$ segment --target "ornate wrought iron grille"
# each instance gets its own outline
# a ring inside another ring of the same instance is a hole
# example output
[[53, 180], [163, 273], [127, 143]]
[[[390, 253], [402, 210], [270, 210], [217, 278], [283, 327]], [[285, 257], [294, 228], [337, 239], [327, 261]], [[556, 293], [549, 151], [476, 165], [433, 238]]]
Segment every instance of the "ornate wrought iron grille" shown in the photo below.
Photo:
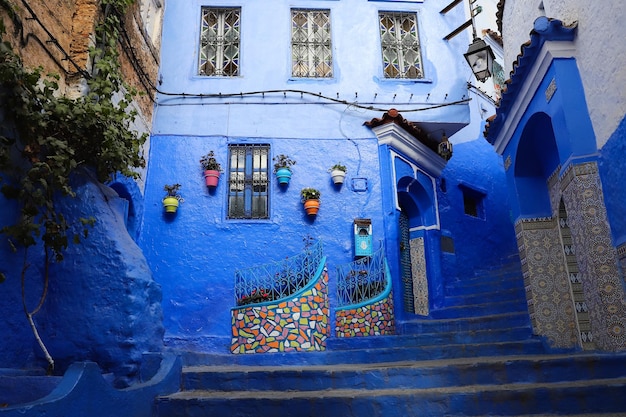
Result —
[[413, 289], [413, 275], [411, 263], [410, 238], [409, 233], [409, 219], [405, 212], [401, 210], [399, 217], [400, 247], [401, 274], [402, 278], [403, 300], [404, 311], [414, 313], [415, 311], [415, 301]]
[[423, 78], [423, 73], [420, 46], [417, 25], [417, 18], [415, 13], [390, 12], [380, 12], [379, 16], [384, 74], [385, 78], [401, 78], [414, 79]]
[[337, 267], [337, 274], [338, 278], [337, 289], [337, 300], [340, 307], [357, 304], [373, 299], [384, 292], [388, 285], [385, 273], [385, 265], [384, 248], [383, 246], [370, 257], [365, 257], [353, 262]]
[[330, 10], [308, 10], [292, 9], [292, 75], [295, 77], [332, 77], [331, 27], [330, 24]]
[[290, 296], [306, 286], [314, 277], [322, 259], [322, 247], [321, 240], [307, 246], [303, 252], [279, 262], [274, 262], [259, 266], [235, 271], [235, 301], [238, 306], [282, 299]]
[[229, 185], [228, 208], [228, 217], [232, 219], [263, 219], [269, 217], [269, 194], [268, 190], [269, 180], [268, 171], [270, 146], [266, 145], [229, 145]]
[[240, 8], [222, 8], [202, 7], [201, 30], [199, 60], [199, 75], [222, 76], [235, 76], [239, 75], [240, 29]]

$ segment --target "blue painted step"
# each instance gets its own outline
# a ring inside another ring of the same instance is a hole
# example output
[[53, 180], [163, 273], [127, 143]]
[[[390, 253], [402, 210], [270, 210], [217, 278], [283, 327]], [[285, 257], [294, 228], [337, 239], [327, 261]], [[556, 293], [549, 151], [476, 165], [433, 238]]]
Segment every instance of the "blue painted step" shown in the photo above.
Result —
[[572, 416], [576, 414], [589, 413], [587, 417], [605, 415], [615, 417], [616, 413], [626, 409], [626, 396], [622, 395], [626, 388], [626, 378], [555, 384], [515, 384], [463, 387], [464, 391], [454, 388], [367, 390], [352, 389], [348, 390], [329, 390], [306, 392], [275, 391], [236, 393], [225, 395], [221, 392], [183, 392], [159, 399], [155, 407], [155, 417], [198, 417], [202, 416], [239, 417], [273, 416], [288, 417], [353, 417], [372, 416], [401, 417], [474, 416], [561, 415]]
[[398, 336], [387, 336], [351, 338], [331, 338], [327, 339], [327, 350], [351, 350], [357, 348], [381, 348], [438, 345], [446, 345], [472, 343], [486, 343], [527, 340], [533, 337], [531, 329], [527, 326], [510, 328], [444, 332], [426, 333], [404, 335]]
[[528, 313], [524, 311], [522, 312], [516, 312], [484, 316], [442, 319], [435, 320], [431, 318], [417, 319], [403, 322], [398, 324], [399, 329], [398, 333], [405, 334], [412, 334], [465, 331], [507, 329], [517, 327], [530, 327], [530, 322]]
[[435, 319], [444, 318], [454, 318], [475, 317], [486, 316], [516, 312], [527, 312], [527, 305], [525, 300], [520, 300], [510, 301], [506, 301], [490, 302], [471, 305], [460, 305], [440, 308], [430, 312], [430, 317]]
[[517, 287], [508, 289], [507, 289], [482, 293], [471, 293], [453, 296], [446, 296], [444, 304], [447, 306], [457, 306], [469, 304], [477, 304], [495, 301], [525, 301], [525, 291], [523, 287]]
[[315, 367], [304, 366], [267, 368], [259, 367], [203, 367], [186, 369], [184, 379], [185, 391], [159, 398], [155, 406], [155, 417], [200, 416], [323, 416], [327, 417], [376, 416], [459, 416], [574, 415], [586, 413], [597, 416], [603, 413], [616, 413], [626, 410], [626, 378], [626, 355], [542, 355], [534, 357], [466, 358], [454, 360], [343, 366], [326, 365]]
[[523, 356], [487, 358], [464, 358], [444, 360], [395, 362], [391, 363], [355, 364], [306, 366], [198, 366], [185, 368], [183, 372], [183, 390], [235, 391], [293, 390], [306, 391], [359, 388], [367, 390], [401, 388], [409, 389], [477, 385], [532, 383], [557, 383], [569, 381], [618, 378], [626, 377], [626, 370], [623, 366], [626, 359], [623, 355], [538, 355], [533, 357]]
[[445, 284], [445, 294], [450, 296], [472, 294], [478, 294], [491, 293], [506, 290], [524, 288], [523, 284], [523, 280], [521, 276], [504, 279], [495, 278], [491, 279], [488, 277], [475, 278], [467, 280], [450, 282]]
[[537, 339], [522, 340], [491, 343], [472, 343], [439, 345], [435, 344], [420, 346], [396, 346], [385, 348], [356, 348], [349, 350], [329, 350], [321, 352], [299, 352], [260, 354], [216, 354], [186, 353], [183, 357], [184, 364], [190, 366], [211, 364], [216, 365], [249, 365], [268, 366], [291, 365], [323, 365], [365, 363], [381, 363], [414, 360], [428, 360], [486, 356], [521, 355], [545, 354], [545, 348], [541, 340]]

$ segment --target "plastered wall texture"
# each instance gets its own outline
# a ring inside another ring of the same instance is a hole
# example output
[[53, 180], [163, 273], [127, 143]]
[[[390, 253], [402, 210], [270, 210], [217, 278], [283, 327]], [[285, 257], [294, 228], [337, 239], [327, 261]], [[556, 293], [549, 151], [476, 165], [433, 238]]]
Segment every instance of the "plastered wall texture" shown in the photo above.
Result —
[[[578, 33], [573, 45], [578, 67], [580, 71], [590, 116], [596, 136], [597, 148], [602, 148], [610, 136], [615, 131], [626, 112], [626, 94], [623, 87], [626, 83], [626, 44], [623, 40], [623, 20], [626, 15], [626, 3], [619, 0], [612, 0], [595, 5], [583, 0], [562, 1], [558, 0], [508, 0], [505, 6], [503, 16], [503, 31], [505, 74], [510, 72], [522, 45], [529, 40], [534, 19], [540, 16], [562, 20], [564, 24], [578, 23]], [[543, 10], [538, 6], [543, 3]]]
[[288, 299], [272, 304], [236, 308], [232, 310], [232, 341], [230, 349], [232, 353], [238, 354], [249, 353], [266, 353], [304, 351], [321, 351], [326, 349], [326, 340], [330, 335], [329, 319], [330, 313], [328, 295], [328, 274], [325, 270], [314, 285], [309, 289]]
[[[96, 217], [96, 222], [82, 242], [68, 247], [63, 262], [51, 264], [48, 294], [42, 309], [35, 317], [41, 337], [55, 361], [55, 372], [62, 373], [74, 361], [95, 361], [105, 373], [114, 373], [116, 387], [124, 387], [138, 380], [144, 352], [162, 352], [164, 328], [162, 324], [161, 287], [153, 280], [151, 271], [142, 252], [128, 233], [125, 222], [124, 201], [110, 188], [97, 183], [91, 175], [82, 171], [71, 180], [78, 196], [58, 201], [59, 208], [73, 228], [70, 232], [82, 234], [79, 218]], [[0, 340], [0, 367], [46, 366], [41, 351], [35, 342], [23, 312], [19, 296], [23, 252], [9, 256], [8, 246], [3, 238], [0, 252], [3, 262], [1, 267], [7, 278], [0, 293], [0, 304], [3, 312], [0, 330], [7, 335], [7, 329], [13, 329], [12, 337]], [[27, 302], [30, 309], [34, 308], [40, 294], [44, 271], [42, 249], [36, 246], [29, 250], [26, 284]]]

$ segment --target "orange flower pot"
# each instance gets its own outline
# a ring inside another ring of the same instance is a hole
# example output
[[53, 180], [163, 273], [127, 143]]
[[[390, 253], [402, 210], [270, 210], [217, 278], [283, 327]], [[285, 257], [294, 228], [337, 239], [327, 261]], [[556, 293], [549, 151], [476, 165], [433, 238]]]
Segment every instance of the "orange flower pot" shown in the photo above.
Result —
[[307, 215], [315, 215], [318, 213], [320, 205], [320, 201], [319, 200], [309, 199], [311, 200], [306, 200], [304, 203], [304, 208]]

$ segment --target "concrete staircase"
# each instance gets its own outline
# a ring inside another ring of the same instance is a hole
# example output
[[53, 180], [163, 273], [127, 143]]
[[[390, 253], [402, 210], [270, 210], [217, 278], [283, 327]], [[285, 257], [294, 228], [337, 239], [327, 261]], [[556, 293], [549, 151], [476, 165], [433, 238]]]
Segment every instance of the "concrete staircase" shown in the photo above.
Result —
[[551, 415], [586, 416], [626, 416], [626, 354], [585, 354], [578, 352], [549, 352], [542, 341], [532, 335], [519, 270], [513, 268], [483, 273], [478, 276], [447, 284], [445, 307], [432, 312], [430, 317], [398, 324], [400, 335], [349, 339], [329, 338], [326, 352], [243, 355], [185, 353], [181, 392], [156, 399], [155, 412], [156, 417], [227, 416], [321, 416], [325, 417], [374, 416], [546, 416]]

